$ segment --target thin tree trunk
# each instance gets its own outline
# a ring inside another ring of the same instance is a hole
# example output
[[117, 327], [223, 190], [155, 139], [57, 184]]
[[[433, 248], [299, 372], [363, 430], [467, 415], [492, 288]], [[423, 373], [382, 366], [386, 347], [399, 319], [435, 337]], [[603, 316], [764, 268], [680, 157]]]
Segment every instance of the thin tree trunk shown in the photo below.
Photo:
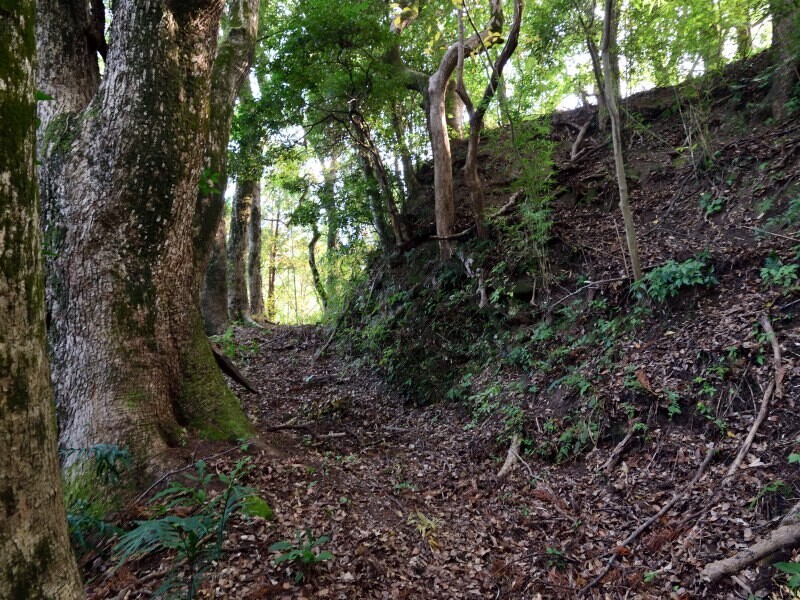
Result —
[[228, 311], [230, 319], [234, 321], [245, 321], [250, 315], [248, 299], [246, 272], [247, 248], [247, 232], [253, 199], [258, 188], [258, 182], [251, 180], [243, 180], [238, 182], [232, 204], [231, 219], [227, 252], [228, 256]]
[[249, 91], [249, 83], [245, 81], [252, 64], [258, 27], [259, 0], [232, 0], [227, 11], [224, 29], [226, 33], [218, 49], [212, 76], [211, 112], [206, 154], [205, 170], [206, 180], [199, 193], [196, 217], [196, 264], [199, 277], [203, 278], [201, 305], [207, 332], [217, 334], [224, 332], [228, 325], [227, 302], [227, 260], [225, 243], [224, 196], [228, 181], [227, 166], [227, 151], [236, 97], [243, 91]]
[[[461, 42], [450, 46], [441, 61], [437, 71], [429, 78], [428, 95], [430, 105], [429, 129], [434, 166], [435, 220], [441, 260], [448, 260], [452, 255], [452, 246], [448, 238], [452, 235], [455, 215], [453, 184], [452, 161], [449, 138], [447, 130], [445, 100], [447, 86], [457, 65]], [[491, 16], [487, 25], [483, 31], [468, 38], [463, 45], [466, 57], [485, 49], [498, 39], [503, 26], [502, 0], [491, 0]]]
[[250, 302], [250, 312], [254, 315], [262, 315], [265, 311], [261, 265], [262, 243], [261, 214], [261, 191], [259, 184], [256, 188], [252, 201], [251, 212], [248, 233], [249, 242], [248, 271]]
[[386, 223], [383, 206], [375, 172], [368, 158], [363, 153], [359, 153], [359, 160], [364, 174], [366, 185], [366, 192], [369, 204], [370, 211], [375, 229], [382, 247], [387, 253], [390, 249], [392, 244], [391, 236]]
[[226, 240], [227, 228], [224, 216], [219, 221], [219, 223], [204, 276], [204, 280], [201, 292], [201, 310], [205, 326], [205, 330], [208, 335], [218, 335], [224, 333], [228, 326], [227, 293], [227, 255]]
[[406, 141], [406, 129], [404, 121], [405, 116], [400, 105], [395, 104], [392, 116], [392, 123], [395, 135], [395, 138], [403, 172], [403, 179], [406, 189], [406, 206], [417, 201], [421, 197], [422, 191], [422, 186], [415, 172], [412, 156]]
[[447, 86], [445, 100], [447, 125], [455, 134], [455, 139], [462, 139], [464, 136], [464, 123], [463, 112], [465, 108], [463, 101], [456, 92], [456, 83], [452, 78]]
[[619, 89], [618, 84], [618, 75], [614, 71], [612, 59], [612, 52], [616, 44], [616, 31], [617, 25], [614, 8], [614, 0], [606, 0], [605, 5], [602, 51], [605, 86], [605, 96], [611, 122], [613, 147], [620, 199], [619, 205], [623, 216], [627, 242], [634, 280], [638, 281], [642, 276], [636, 235], [632, 212], [629, 203], [621, 130], [621, 121], [618, 106]]
[[350, 119], [355, 131], [355, 141], [360, 147], [361, 154], [372, 166], [390, 221], [395, 240], [396, 246], [402, 246], [410, 237], [406, 223], [395, 201], [394, 195], [387, 171], [379, 151], [372, 137], [369, 129], [363, 117], [353, 104], [350, 113]]
[[35, 159], [35, 4], [32, 0], [21, 0], [12, 9], [0, 10], [0, 47], [5, 58], [0, 63], [0, 137], [5, 141], [0, 147], [0, 236], [4, 248], [0, 255], [0, 431], [0, 564], [0, 598], [52, 598], [60, 600], [76, 600], [83, 597], [82, 586], [69, 541], [56, 446], [56, 431], [46, 349], [42, 244], [39, 222]]
[[278, 241], [280, 222], [280, 211], [276, 209], [275, 224], [270, 241], [268, 276], [266, 314], [267, 320], [274, 321], [277, 312], [275, 288], [275, 283], [277, 268], [277, 257]]
[[142, 461], [160, 454], [166, 447], [183, 442], [187, 426], [208, 437], [244, 437], [253, 431], [218, 369], [205, 334], [199, 308], [200, 283], [196, 237], [197, 191], [203, 168], [209, 119], [210, 85], [223, 0], [199, 0], [189, 3], [115, 0], [114, 26], [103, 83], [97, 90], [97, 60], [83, 51], [86, 27], [84, 13], [59, 0], [40, 0], [38, 7], [39, 88], [57, 100], [41, 104], [41, 178], [46, 244], [50, 249], [47, 287], [55, 396], [63, 446], [82, 449], [98, 443], [128, 445]]
[[315, 253], [316, 245], [321, 236], [321, 234], [315, 223], [312, 229], [312, 237], [308, 245], [308, 261], [312, 276], [314, 286], [318, 296], [324, 309], [326, 309], [328, 300], [326, 291], [322, 281], [316, 261], [316, 255]]

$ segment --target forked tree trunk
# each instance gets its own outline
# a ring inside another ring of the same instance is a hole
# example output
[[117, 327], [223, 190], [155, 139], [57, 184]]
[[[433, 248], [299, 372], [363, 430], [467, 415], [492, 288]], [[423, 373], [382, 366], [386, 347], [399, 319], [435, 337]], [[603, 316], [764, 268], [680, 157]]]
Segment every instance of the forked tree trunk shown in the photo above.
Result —
[[143, 461], [184, 440], [187, 426], [206, 436], [223, 438], [250, 436], [252, 429], [216, 365], [204, 331], [198, 300], [200, 288], [196, 253], [197, 191], [203, 168], [209, 119], [210, 83], [223, 0], [172, 1], [118, 0], [114, 3], [114, 25], [102, 84], [98, 87], [97, 57], [85, 49], [86, 13], [60, 0], [40, 0], [38, 7], [39, 88], [56, 99], [41, 108], [41, 168], [45, 234], [50, 256], [47, 286], [55, 394], [63, 447], [86, 448], [99, 442], [126, 445]]
[[[514, 0], [514, 20], [504, 47], [493, 64], [491, 76], [480, 102], [475, 107], [468, 94], [463, 82], [462, 72], [463, 65], [459, 65], [459, 72], [457, 90], [470, 116], [470, 125], [467, 157], [464, 168], [465, 179], [470, 192], [470, 196], [476, 228], [477, 236], [481, 239], [488, 239], [488, 234], [485, 223], [483, 186], [478, 173], [478, 154], [480, 142], [480, 137], [486, 112], [498, 89], [504, 67], [515, 51], [518, 45], [523, 5], [522, 0]], [[463, 19], [459, 25], [463, 29]]]
[[225, 332], [228, 326], [227, 291], [227, 230], [226, 221], [223, 215], [219, 222], [211, 248], [207, 266], [205, 271], [201, 293], [201, 308], [206, 334], [211, 335], [219, 335]]
[[[440, 257], [443, 261], [452, 257], [452, 247], [449, 238], [453, 233], [454, 219], [455, 215], [451, 150], [447, 129], [445, 99], [447, 86], [457, 66], [460, 43], [454, 43], [446, 52], [437, 70], [429, 79], [428, 93], [430, 117], [429, 126], [434, 166], [435, 215], [437, 236], [439, 239]], [[463, 44], [466, 57], [481, 51], [498, 41], [503, 25], [502, 0], [491, 0], [491, 16], [487, 25], [483, 31], [468, 38]]]
[[227, 252], [228, 256], [228, 311], [230, 319], [234, 321], [245, 321], [250, 315], [249, 307], [246, 274], [247, 248], [247, 233], [253, 199], [258, 192], [259, 183], [253, 180], [242, 180], [237, 183], [236, 190], [232, 203], [230, 228]]
[[39, 222], [35, 159], [35, 2], [23, 0], [12, 9], [0, 11], [0, 44], [4, 58], [0, 63], [0, 134], [4, 142], [0, 146], [0, 236], [4, 250], [0, 253], [0, 429], [0, 559], [0, 598], [53, 598], [59, 600], [76, 600], [84, 596], [68, 537], [66, 517], [56, 446], [56, 431], [46, 349], [42, 244]]
[[246, 78], [252, 64], [258, 27], [259, 0], [232, 0], [224, 19], [225, 36], [220, 44], [212, 73], [211, 111], [206, 153], [205, 171], [206, 179], [198, 195], [198, 206], [196, 216], [196, 241], [197, 249], [196, 264], [199, 277], [203, 278], [201, 301], [202, 312], [207, 334], [221, 334], [228, 328], [227, 299], [227, 255], [225, 242], [224, 195], [227, 185], [227, 150], [236, 98], [242, 89], [250, 91]]
[[612, 137], [613, 147], [620, 199], [619, 204], [623, 217], [629, 254], [634, 280], [638, 281], [642, 276], [641, 266], [638, 250], [638, 245], [632, 211], [629, 204], [622, 138], [620, 113], [618, 108], [619, 88], [618, 74], [614, 70], [612, 60], [612, 51], [616, 43], [616, 32], [617, 24], [614, 9], [614, 0], [606, 0], [605, 6], [602, 51], [604, 74], [606, 103], [609, 113], [612, 129]]
[[261, 216], [261, 198], [260, 187], [257, 187], [257, 193], [253, 195], [248, 233], [249, 244], [247, 269], [248, 273], [250, 301], [250, 311], [252, 315], [262, 315], [265, 311], [261, 265], [262, 241]]

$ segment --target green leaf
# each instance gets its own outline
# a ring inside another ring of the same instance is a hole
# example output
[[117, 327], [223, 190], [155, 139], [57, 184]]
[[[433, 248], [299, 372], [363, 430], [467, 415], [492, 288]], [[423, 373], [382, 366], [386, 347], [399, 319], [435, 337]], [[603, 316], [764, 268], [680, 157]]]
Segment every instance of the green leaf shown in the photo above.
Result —
[[36, 90], [35, 95], [35, 99], [37, 102], [40, 101], [50, 101], [54, 100], [54, 97], [40, 90]]
[[785, 573], [796, 575], [800, 575], [800, 563], [786, 562], [780, 562], [773, 565], [776, 569]]
[[275, 517], [273, 511], [266, 501], [264, 501], [260, 496], [248, 496], [243, 500], [242, 509], [243, 514], [250, 517], [260, 517], [267, 520], [271, 520]]
[[317, 555], [316, 560], [319, 561], [323, 561], [330, 560], [334, 558], [334, 556], [331, 552], [327, 551], [322, 551]]
[[285, 541], [280, 541], [273, 544], [269, 547], [269, 551], [281, 551], [290, 549], [294, 546], [289, 542], [284, 540]]
[[800, 453], [794, 453], [789, 455], [788, 460], [789, 464], [791, 464], [800, 463]]

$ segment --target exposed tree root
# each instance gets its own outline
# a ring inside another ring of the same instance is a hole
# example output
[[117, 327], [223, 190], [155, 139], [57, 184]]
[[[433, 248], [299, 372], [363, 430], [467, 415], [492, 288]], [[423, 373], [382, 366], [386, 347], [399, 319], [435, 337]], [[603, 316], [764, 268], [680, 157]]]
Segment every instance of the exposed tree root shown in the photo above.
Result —
[[497, 479], [501, 480], [506, 477], [518, 460], [519, 456], [518, 454], [521, 446], [521, 439], [518, 434], [514, 434], [506, 459], [501, 469], [497, 475]]
[[592, 122], [595, 117], [591, 117], [580, 129], [576, 138], [571, 148], [570, 156], [570, 160], [573, 161], [578, 157], [579, 153], [580, 147], [587, 134]]

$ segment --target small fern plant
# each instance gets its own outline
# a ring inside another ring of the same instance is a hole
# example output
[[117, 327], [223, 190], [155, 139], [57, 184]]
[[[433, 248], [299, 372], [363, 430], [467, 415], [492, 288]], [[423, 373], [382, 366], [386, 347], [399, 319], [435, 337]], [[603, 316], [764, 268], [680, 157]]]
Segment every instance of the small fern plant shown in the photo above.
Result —
[[[127, 561], [162, 551], [174, 551], [176, 558], [169, 575], [156, 595], [184, 591], [188, 600], [193, 600], [213, 564], [220, 559], [227, 526], [232, 516], [238, 513], [250, 517], [273, 518], [272, 510], [253, 488], [241, 484], [242, 479], [252, 470], [251, 458], [244, 458], [238, 462], [230, 473], [210, 474], [204, 461], [198, 461], [195, 466], [195, 473], [187, 476], [188, 484], [176, 480], [153, 498], [153, 512], [160, 516], [136, 522], [136, 527], [122, 535], [114, 551], [119, 560], [118, 567]], [[218, 481], [225, 486], [221, 492], [213, 494], [210, 487]]]

